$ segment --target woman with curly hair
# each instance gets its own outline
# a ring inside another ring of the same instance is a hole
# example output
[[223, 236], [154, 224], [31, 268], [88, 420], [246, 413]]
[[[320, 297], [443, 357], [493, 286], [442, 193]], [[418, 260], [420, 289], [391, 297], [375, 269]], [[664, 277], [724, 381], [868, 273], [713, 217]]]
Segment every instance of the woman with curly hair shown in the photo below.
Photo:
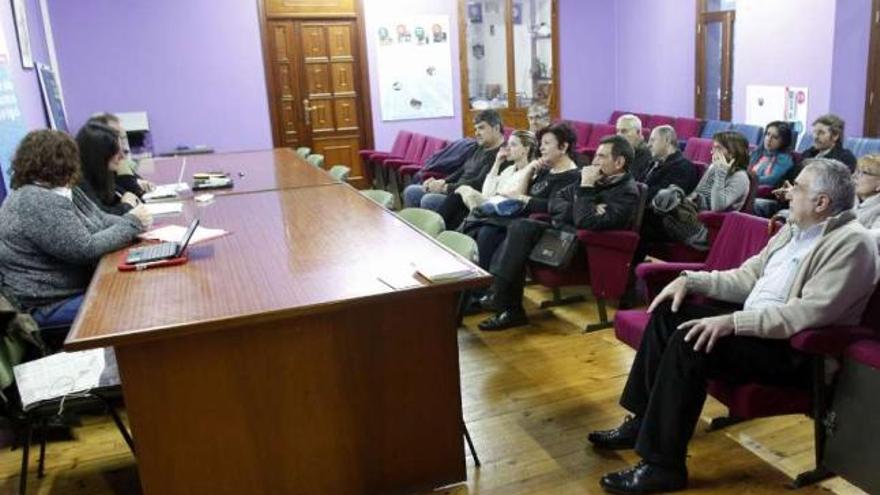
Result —
[[103, 255], [128, 245], [153, 221], [145, 207], [139, 205], [120, 217], [103, 213], [76, 185], [80, 177], [80, 160], [76, 143], [67, 134], [50, 130], [31, 131], [20, 143], [12, 162], [11, 192], [0, 209], [0, 276], [5, 294], [17, 301], [21, 310], [30, 312], [41, 327], [68, 325], [73, 321], [97, 263]]

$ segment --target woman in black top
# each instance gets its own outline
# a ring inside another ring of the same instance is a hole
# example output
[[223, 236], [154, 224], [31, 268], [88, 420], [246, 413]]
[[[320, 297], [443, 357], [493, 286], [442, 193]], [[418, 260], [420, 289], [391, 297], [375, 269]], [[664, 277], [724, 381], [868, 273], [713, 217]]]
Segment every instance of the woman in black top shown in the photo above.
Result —
[[122, 152], [117, 132], [109, 126], [93, 121], [89, 121], [81, 128], [76, 137], [82, 168], [82, 179], [78, 185], [89, 198], [104, 211], [112, 214], [121, 215], [126, 213], [141, 202], [138, 196], [131, 192], [118, 187], [116, 181], [116, 172], [123, 158]]
[[[574, 160], [574, 150], [576, 135], [567, 123], [556, 123], [542, 129], [537, 134], [537, 139], [540, 144], [541, 156], [531, 163], [537, 171], [527, 194], [523, 195], [518, 198], [525, 204], [518, 217], [548, 213], [549, 200], [557, 192], [580, 179], [580, 173]], [[464, 223], [464, 231], [476, 239], [478, 244], [480, 266], [487, 270], [495, 253], [505, 237], [508, 223], [517, 217], [503, 217], [493, 216], [484, 218], [469, 217]]]

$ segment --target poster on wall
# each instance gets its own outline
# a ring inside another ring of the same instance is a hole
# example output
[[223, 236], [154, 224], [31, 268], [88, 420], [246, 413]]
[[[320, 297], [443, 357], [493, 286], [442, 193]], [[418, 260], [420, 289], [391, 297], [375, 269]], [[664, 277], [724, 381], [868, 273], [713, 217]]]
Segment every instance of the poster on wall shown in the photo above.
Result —
[[746, 89], [746, 123], [763, 127], [769, 122], [777, 120], [800, 123], [794, 127], [799, 136], [803, 136], [803, 130], [807, 128], [808, 87], [784, 86], [748, 85]]
[[30, 69], [34, 68], [27, 19], [26, 0], [12, 0], [12, 6], [15, 25], [21, 59], [22, 67], [26, 69]]
[[36, 66], [44, 104], [46, 111], [50, 127], [52, 129], [68, 132], [64, 107], [57, 81], [51, 67], [37, 62]]
[[27, 132], [11, 76], [9, 55], [2, 27], [0, 27], [0, 170], [2, 174], [3, 183], [0, 189], [0, 202], [4, 198], [9, 188], [11, 172], [11, 161], [18, 144]]
[[444, 117], [453, 116], [453, 102], [451, 56], [449, 37], [449, 17], [444, 15], [389, 18], [380, 23], [372, 35], [376, 37], [377, 55], [382, 121]]

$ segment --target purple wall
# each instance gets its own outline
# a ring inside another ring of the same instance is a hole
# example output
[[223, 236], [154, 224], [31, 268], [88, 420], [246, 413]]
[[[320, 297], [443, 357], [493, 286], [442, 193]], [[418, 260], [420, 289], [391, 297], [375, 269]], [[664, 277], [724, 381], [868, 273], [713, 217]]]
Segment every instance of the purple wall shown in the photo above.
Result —
[[616, 106], [617, 64], [617, 50], [615, 21], [618, 11], [617, 2], [590, 0], [560, 0], [559, 10], [560, 52], [560, 96], [562, 117], [576, 120], [605, 122]]
[[[693, 104], [695, 35], [694, 37], [695, 10], [693, 1], [671, 0], [620, 0], [613, 3], [617, 4], [616, 35], [617, 52], [615, 109], [627, 110], [676, 116], [692, 116], [694, 111]], [[602, 49], [608, 46], [599, 45]]]
[[[390, 149], [395, 137], [400, 129], [452, 140], [462, 137], [461, 87], [460, 78], [458, 17], [457, 1], [449, 0], [442, 2], [427, 0], [363, 0], [366, 32], [367, 36], [367, 56], [370, 73], [370, 87], [375, 149]], [[382, 122], [381, 103], [378, 82], [377, 39], [371, 34], [376, 32], [383, 18], [389, 15], [448, 15], [450, 24], [449, 38], [451, 51], [453, 92], [454, 98], [453, 117]]]
[[71, 126], [74, 131], [93, 113], [99, 111], [147, 111], [155, 152], [166, 151], [178, 145], [206, 144], [220, 151], [229, 151], [270, 148], [272, 143], [256, 1], [245, 0], [153, 0], [146, 2], [107, 0], [49, 0], [50, 14], [65, 100]]
[[[834, 35], [834, 17], [835, 3], [827, 0], [778, 0], [772, 1], [752, 0], [738, 2], [735, 25], [733, 117], [734, 121], [745, 121], [745, 104], [746, 86], [750, 84], [760, 85], [803, 86], [808, 87], [808, 122], [828, 111], [831, 99], [831, 75]], [[779, 22], [767, 22], [775, 19]]]
[[864, 127], [864, 114], [871, 19], [871, 0], [848, 0], [837, 2], [835, 25], [830, 109], [846, 121], [846, 134], [850, 136], [862, 136]]
[[[35, 69], [22, 69], [11, 5], [11, 1], [0, 1], [0, 16], [10, 59], [11, 74], [25, 123], [28, 129], [38, 129], [47, 127], [47, 121], [39, 85]], [[34, 61], [49, 64], [41, 14], [38, 0], [26, 0], [30, 43]]]

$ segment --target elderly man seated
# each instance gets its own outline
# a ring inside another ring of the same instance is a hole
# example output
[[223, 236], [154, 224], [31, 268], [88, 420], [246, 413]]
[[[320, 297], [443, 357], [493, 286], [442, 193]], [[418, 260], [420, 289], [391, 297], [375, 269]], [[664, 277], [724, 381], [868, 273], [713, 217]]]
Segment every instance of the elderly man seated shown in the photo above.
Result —
[[[808, 357], [790, 347], [787, 338], [804, 329], [832, 324], [858, 324], [880, 273], [877, 244], [853, 214], [854, 185], [848, 168], [838, 161], [826, 159], [809, 160], [788, 193], [791, 206], [790, 222], [759, 253], [732, 271], [686, 272], [665, 287], [649, 306], [651, 316], [619, 403], [633, 414], [617, 429], [590, 433], [589, 440], [599, 449], [635, 448], [642, 460], [633, 468], [604, 475], [599, 485], [612, 493], [651, 493], [684, 489], [687, 484], [686, 456], [689, 443], [705, 400], [708, 379], [808, 387], [810, 374]], [[742, 310], [685, 302], [687, 294], [698, 294], [729, 303], [743, 304]]]

